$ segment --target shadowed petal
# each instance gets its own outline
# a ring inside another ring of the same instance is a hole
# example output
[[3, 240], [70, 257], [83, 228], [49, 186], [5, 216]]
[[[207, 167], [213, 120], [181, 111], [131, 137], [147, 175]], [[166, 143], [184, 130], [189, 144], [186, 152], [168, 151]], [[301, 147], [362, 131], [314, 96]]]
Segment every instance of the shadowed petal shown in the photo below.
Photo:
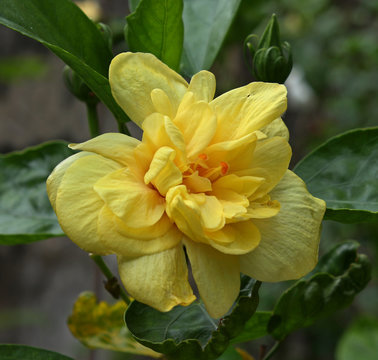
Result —
[[167, 312], [177, 305], [188, 305], [195, 300], [192, 290], [188, 281], [188, 273], [185, 256], [182, 246], [180, 245], [170, 249], [157, 253], [136, 258], [132, 258], [118, 257], [119, 271], [122, 281], [126, 289], [133, 298], [163, 312]]
[[98, 223], [98, 233], [103, 244], [109, 248], [111, 252], [126, 257], [134, 257], [147, 255], [163, 251], [177, 246], [180, 242], [182, 238], [182, 234], [165, 214], [156, 224], [151, 226], [137, 229], [128, 227], [122, 220], [113, 214], [107, 206], [104, 206], [100, 212]]
[[220, 252], [207, 245], [198, 243], [188, 240], [184, 240], [184, 242], [192, 269], [193, 275], [201, 297], [210, 316], [214, 318], [218, 318], [226, 313], [231, 307], [239, 294], [240, 286], [240, 276], [239, 261], [237, 256], [227, 255]]

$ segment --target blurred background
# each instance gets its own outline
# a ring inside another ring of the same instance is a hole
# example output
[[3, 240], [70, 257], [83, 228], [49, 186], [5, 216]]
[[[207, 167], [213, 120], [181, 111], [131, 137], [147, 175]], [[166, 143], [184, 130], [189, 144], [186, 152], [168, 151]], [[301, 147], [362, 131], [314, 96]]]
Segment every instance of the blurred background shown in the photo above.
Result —
[[[290, 131], [293, 154], [292, 166], [313, 148], [332, 136], [350, 129], [378, 125], [378, 2], [369, 0], [281, 0], [242, 0], [239, 11], [212, 69], [217, 79], [217, 95], [253, 81], [243, 58], [243, 41], [249, 33], [261, 34], [272, 13], [276, 13], [281, 28], [281, 38], [291, 43], [295, 67], [286, 83], [289, 93], [289, 106], [284, 119]], [[121, 359], [142, 359], [142, 357], [98, 351], [90, 351], [81, 345], [70, 333], [66, 325], [66, 320], [79, 293], [85, 290], [95, 291], [101, 299], [112, 301], [102, 288], [101, 276], [86, 254], [65, 238], [57, 238], [22, 246], [0, 247], [0, 343], [20, 343], [61, 352], [78, 360]], [[0, 25], [0, 152], [6, 153], [54, 139], [62, 139], [73, 142], [83, 141], [89, 138], [85, 105], [73, 97], [66, 88], [62, 79], [63, 64], [55, 55], [38, 43]], [[368, 255], [373, 264], [373, 278], [370, 284], [355, 300], [351, 307], [290, 336], [273, 359], [294, 360], [334, 360], [339, 341], [350, 324], [361, 318], [378, 317], [378, 269], [376, 265], [378, 250], [378, 224], [345, 225], [325, 221], [322, 234], [321, 254], [339, 242], [353, 238], [362, 244], [361, 251]], [[126, 0], [99, 0], [93, 16], [110, 25], [116, 36], [115, 54], [127, 49], [121, 41], [128, 5]], [[271, 310], [281, 291], [291, 283], [276, 284], [262, 284], [260, 310]], [[117, 123], [103, 105], [98, 105], [101, 132], [117, 131]], [[240, 345], [257, 358], [260, 345], [271, 345], [271, 339], [263, 338], [256, 343]]]

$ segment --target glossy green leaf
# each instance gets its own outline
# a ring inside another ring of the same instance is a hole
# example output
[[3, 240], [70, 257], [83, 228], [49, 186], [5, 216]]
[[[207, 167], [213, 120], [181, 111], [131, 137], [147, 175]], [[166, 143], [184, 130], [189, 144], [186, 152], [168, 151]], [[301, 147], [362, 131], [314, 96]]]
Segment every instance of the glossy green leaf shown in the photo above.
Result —
[[54, 212], [47, 197], [46, 188], [46, 180], [56, 165], [67, 157], [73, 154], [73, 151], [68, 148], [65, 142], [58, 141], [54, 142], [48, 142], [35, 147], [28, 148], [23, 151], [0, 155], [0, 245], [12, 245], [26, 243], [44, 239], [55, 236], [62, 236], [64, 235], [58, 223]]
[[316, 149], [301, 161], [294, 170], [306, 183], [310, 192], [315, 196], [324, 199], [327, 204], [326, 219], [347, 223], [370, 221], [378, 221], [378, 188], [377, 184], [378, 174], [378, 127], [352, 130], [332, 138]]
[[127, 28], [126, 35], [128, 44], [131, 51], [151, 53], [173, 69], [177, 71], [179, 67], [183, 44], [183, 35], [184, 31], [182, 18], [183, 4], [182, 0], [142, 0], [134, 12], [127, 17]]
[[63, 355], [54, 352], [32, 347], [23, 345], [3, 344], [5, 345], [0, 344], [0, 359], [3, 360], [73, 360], [73, 359]]
[[[311, 325], [318, 319], [329, 315], [349, 305], [357, 294], [366, 286], [370, 279], [371, 275], [371, 266], [366, 256], [357, 253], [357, 246], [355, 242], [348, 242], [336, 246], [327, 257], [327, 260], [317, 269], [320, 271], [324, 270], [333, 271], [330, 273], [321, 272], [315, 274], [307, 280], [304, 279], [297, 282], [282, 294], [275, 307], [271, 318], [268, 325], [268, 330], [276, 339], [281, 340], [289, 334], [297, 329]], [[339, 265], [334, 267], [330, 265], [333, 262]], [[350, 256], [351, 251], [354, 251], [354, 257]]]
[[73, 311], [68, 320], [68, 325], [72, 335], [89, 348], [97, 348], [148, 356], [157, 358], [162, 356], [158, 354], [135, 341], [125, 325], [124, 320], [124, 314], [126, 309], [126, 305], [122, 300], [112, 305], [105, 302], [98, 303], [95, 294], [88, 292], [80, 294], [74, 305]]
[[358, 359], [369, 360], [376, 360], [378, 352], [378, 318], [360, 318], [349, 327], [343, 335], [337, 347], [336, 354], [336, 360], [354, 360]]
[[205, 69], [209, 69], [212, 65], [218, 53], [229, 28], [240, 4], [241, 0], [208, 0], [204, 1], [198, 0], [184, 0], [184, 9], [183, 13], [184, 29], [184, 47], [181, 62], [181, 72], [186, 75], [190, 76], [199, 71]]
[[160, 312], [148, 306], [135, 301], [131, 304], [126, 312], [125, 318], [127, 326], [136, 339], [144, 345], [158, 352], [165, 354], [168, 359], [177, 360], [209, 360], [216, 359], [227, 349], [230, 339], [234, 338], [243, 330], [245, 323], [254, 313], [258, 304], [258, 290], [261, 283], [243, 276], [242, 289], [238, 299], [230, 314], [219, 320], [212, 319], [207, 313], [203, 304], [197, 301], [186, 307], [178, 306], [165, 313]]
[[93, 91], [113, 113], [118, 121], [127, 121], [127, 117], [112, 97], [107, 77], [109, 64], [112, 58], [112, 54], [106, 41], [94, 23], [72, 2], [68, 0], [0, 0], [0, 23], [40, 42], [51, 50], [75, 71], [77, 72]]
[[245, 342], [259, 338], [264, 336], [268, 334], [267, 326], [272, 315], [272, 312], [266, 311], [260, 311], [262, 312], [257, 312], [247, 321], [243, 330], [238, 336], [231, 340], [231, 343], [234, 344]]

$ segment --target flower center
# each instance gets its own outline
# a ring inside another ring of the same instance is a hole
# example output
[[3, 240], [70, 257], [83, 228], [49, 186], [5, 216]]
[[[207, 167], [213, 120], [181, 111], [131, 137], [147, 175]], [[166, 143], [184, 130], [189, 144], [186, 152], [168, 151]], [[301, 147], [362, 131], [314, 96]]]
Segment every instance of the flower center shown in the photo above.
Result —
[[229, 167], [228, 163], [224, 161], [219, 162], [218, 166], [213, 167], [209, 166], [208, 162], [209, 158], [207, 154], [201, 153], [195, 161], [189, 165], [189, 169], [186, 170], [183, 174], [184, 177], [190, 176], [197, 171], [199, 176], [206, 178], [213, 182], [219, 178], [219, 177], [224, 176], [228, 173]]

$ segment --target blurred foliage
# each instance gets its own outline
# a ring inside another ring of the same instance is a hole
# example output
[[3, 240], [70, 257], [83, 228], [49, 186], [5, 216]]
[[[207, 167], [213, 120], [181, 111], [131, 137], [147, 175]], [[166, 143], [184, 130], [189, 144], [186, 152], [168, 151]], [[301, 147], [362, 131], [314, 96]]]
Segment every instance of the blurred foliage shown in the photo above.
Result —
[[43, 77], [47, 73], [48, 67], [44, 60], [38, 57], [34, 56], [20, 56], [16, 57], [8, 57], [0, 60], [0, 83], [7, 84], [23, 81], [27, 79], [35, 79]]
[[123, 301], [119, 301], [112, 306], [103, 301], [98, 303], [95, 294], [88, 292], [84, 292], [79, 296], [74, 305], [72, 313], [68, 320], [68, 325], [71, 332], [74, 336], [86, 346], [90, 348], [97, 348], [129, 353], [142, 355], [146, 355], [156, 358], [162, 356], [154, 352], [135, 341], [128, 329], [124, 326], [123, 316], [126, 309], [126, 305]]
[[378, 94], [378, 43], [377, 39], [378, 27], [378, 2], [367, 0], [332, 1], [328, 0], [309, 0], [304, 3], [299, 0], [284, 0], [280, 2], [269, 0], [257, 0], [253, 1], [243, 0], [227, 40], [227, 45], [237, 44], [240, 48], [245, 37], [252, 32], [261, 34], [264, 27], [272, 13], [276, 13], [280, 25], [281, 37], [291, 43], [295, 67], [303, 71], [305, 80], [314, 92], [316, 99], [316, 115], [315, 122], [312, 126], [313, 132], [318, 138], [317, 144], [330, 136], [349, 129], [377, 124], [378, 112], [376, 101]]

